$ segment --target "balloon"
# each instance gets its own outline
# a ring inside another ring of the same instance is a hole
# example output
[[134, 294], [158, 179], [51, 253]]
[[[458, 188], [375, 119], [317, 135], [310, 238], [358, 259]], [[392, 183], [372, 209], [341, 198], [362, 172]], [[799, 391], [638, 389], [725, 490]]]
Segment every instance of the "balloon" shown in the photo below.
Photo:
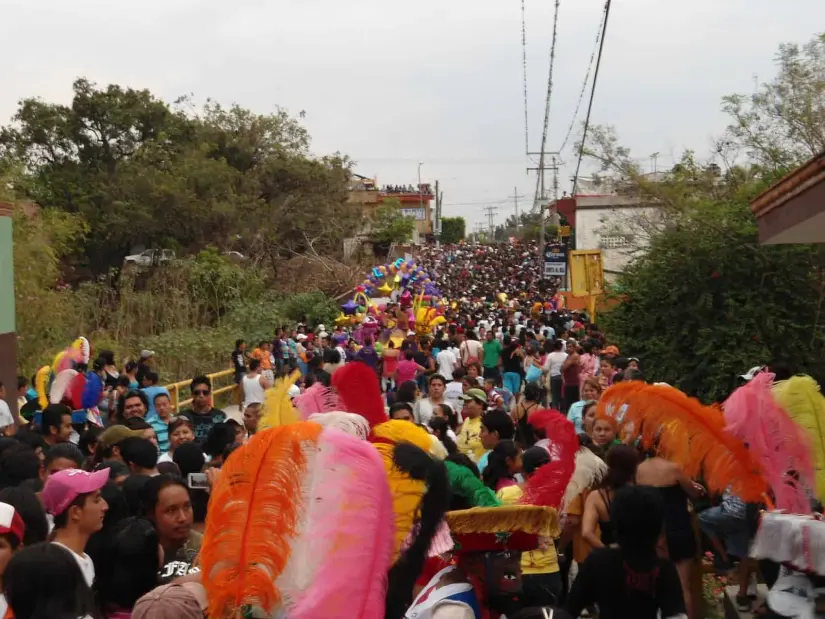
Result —
[[396, 275], [394, 279], [394, 283], [399, 284], [400, 284], [401, 280], [401, 277], [398, 275]]
[[344, 314], [351, 315], [356, 312], [357, 306], [351, 299], [341, 306]]
[[361, 285], [356, 288], [356, 292], [360, 292], [361, 293], [365, 292], [366, 287], [364, 286], [366, 285]]
[[387, 297], [392, 293], [392, 289], [389, 285], [389, 284], [385, 282], [382, 286], [378, 288], [378, 292], [381, 293], [382, 296]]
[[337, 327], [338, 326], [342, 326], [348, 323], [349, 321], [349, 317], [343, 313], [341, 313], [334, 321]]
[[438, 316], [431, 320], [430, 324], [433, 326], [438, 326], [447, 322], [446, 318], [443, 316]]

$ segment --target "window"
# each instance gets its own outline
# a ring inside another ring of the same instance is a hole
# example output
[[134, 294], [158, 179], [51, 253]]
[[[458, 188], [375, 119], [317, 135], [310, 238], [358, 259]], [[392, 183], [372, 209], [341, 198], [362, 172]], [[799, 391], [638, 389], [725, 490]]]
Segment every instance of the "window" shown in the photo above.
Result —
[[601, 235], [600, 246], [604, 249], [620, 249], [632, 247], [632, 238], [628, 235]]

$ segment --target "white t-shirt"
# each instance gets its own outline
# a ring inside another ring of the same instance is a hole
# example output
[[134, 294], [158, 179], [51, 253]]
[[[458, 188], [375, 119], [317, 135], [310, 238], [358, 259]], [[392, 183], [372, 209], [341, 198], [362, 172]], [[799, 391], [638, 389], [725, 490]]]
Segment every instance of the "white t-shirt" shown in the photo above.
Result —
[[75, 552], [66, 546], [59, 542], [51, 542], [62, 547], [69, 552], [75, 559], [89, 587], [92, 588], [95, 578], [95, 571], [94, 564], [91, 558], [84, 553], [82, 555]]
[[467, 340], [461, 344], [460, 351], [462, 363], [466, 364], [470, 358], [475, 357], [478, 362], [481, 362], [483, 355], [483, 346], [478, 340]]
[[11, 425], [14, 425], [14, 420], [9, 406], [5, 400], [0, 399], [0, 428], [4, 428]]
[[461, 414], [462, 402], [459, 398], [463, 395], [463, 384], [459, 381], [448, 382], [445, 389], [444, 399], [453, 409], [457, 414], [460, 423], [461, 420]]
[[434, 412], [433, 408], [433, 404], [429, 398], [422, 398], [415, 403], [414, 410], [414, 414], [415, 418], [418, 423], [426, 425], [433, 416]]
[[442, 375], [447, 381], [451, 381], [457, 360], [455, 354], [452, 349], [447, 348], [439, 352], [436, 358], [438, 370], [437, 369], [438, 374]]
[[544, 366], [544, 370], [549, 372], [550, 376], [561, 376], [562, 366], [568, 355], [565, 352], [555, 351], [547, 355]]

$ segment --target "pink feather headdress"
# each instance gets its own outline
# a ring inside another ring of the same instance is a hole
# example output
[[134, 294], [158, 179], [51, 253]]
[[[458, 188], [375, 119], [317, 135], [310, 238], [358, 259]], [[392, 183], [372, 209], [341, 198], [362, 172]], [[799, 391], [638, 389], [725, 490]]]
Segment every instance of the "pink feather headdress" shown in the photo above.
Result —
[[327, 413], [342, 410], [337, 394], [319, 382], [316, 382], [304, 392], [293, 399], [293, 405], [299, 412], [302, 420], [308, 420], [311, 415]]
[[[764, 477], [773, 491], [778, 508], [797, 513], [810, 513], [810, 503], [804, 489], [814, 488], [813, 464], [808, 437], [791, 419], [786, 411], [776, 404], [772, 392], [774, 374], [764, 372], [758, 374], [748, 383], [734, 391], [723, 406], [727, 432], [746, 443], [754, 456], [760, 463]], [[788, 474], [795, 471], [795, 476]]]

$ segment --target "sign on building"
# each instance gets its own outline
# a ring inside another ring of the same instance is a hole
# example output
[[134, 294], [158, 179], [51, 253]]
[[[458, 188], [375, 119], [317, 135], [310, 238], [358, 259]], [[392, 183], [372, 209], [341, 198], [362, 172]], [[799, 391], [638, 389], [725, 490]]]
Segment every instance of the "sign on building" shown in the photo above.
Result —
[[401, 208], [400, 210], [403, 217], [413, 218], [418, 221], [422, 221], [426, 220], [426, 208]]
[[567, 244], [559, 242], [549, 242], [545, 244], [544, 253], [544, 278], [554, 277], [565, 278], [567, 271]]

